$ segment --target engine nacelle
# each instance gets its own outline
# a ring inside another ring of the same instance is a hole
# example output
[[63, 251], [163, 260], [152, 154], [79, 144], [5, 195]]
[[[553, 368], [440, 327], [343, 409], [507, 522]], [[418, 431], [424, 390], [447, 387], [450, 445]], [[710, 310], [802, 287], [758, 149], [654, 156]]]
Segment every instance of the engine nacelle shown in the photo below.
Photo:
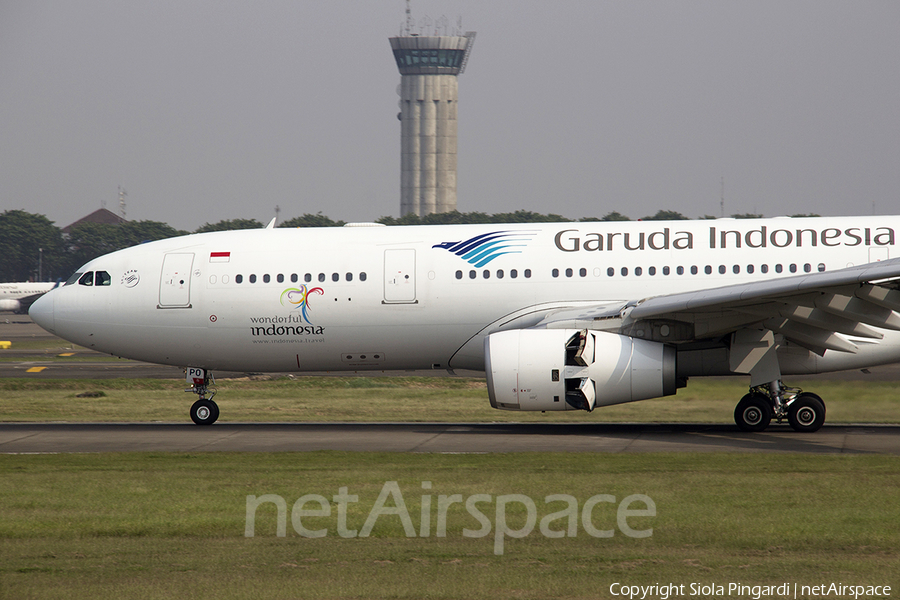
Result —
[[676, 392], [676, 351], [672, 346], [601, 331], [562, 329], [524, 329], [500, 332], [489, 335], [485, 341], [486, 376], [491, 405], [495, 408], [511, 410], [591, 410], [595, 407], [672, 395]]
[[12, 311], [18, 313], [22, 310], [21, 304], [18, 300], [10, 299], [2, 299], [0, 302], [0, 311]]

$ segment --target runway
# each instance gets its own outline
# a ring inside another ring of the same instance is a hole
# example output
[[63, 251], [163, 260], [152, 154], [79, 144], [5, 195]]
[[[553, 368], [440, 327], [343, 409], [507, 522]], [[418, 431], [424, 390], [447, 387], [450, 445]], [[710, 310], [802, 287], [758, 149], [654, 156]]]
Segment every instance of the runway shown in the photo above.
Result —
[[219, 423], [206, 427], [177, 423], [140, 423], [136, 424], [0, 423], [0, 453], [139, 452], [270, 452], [330, 450], [372, 452], [459, 453], [527, 452], [532, 451], [606, 453], [675, 452], [733, 452], [756, 453], [873, 454], [900, 455], [900, 425], [827, 425], [815, 434], [798, 434], [786, 426], [774, 426], [762, 433], [742, 433], [733, 425], [669, 424], [570, 424], [398, 423]]
[[[405, 452], [470, 453], [544, 451], [609, 453], [626, 452], [697, 452], [870, 453], [900, 455], [900, 425], [827, 425], [816, 434], [798, 434], [786, 425], [772, 426], [764, 433], [742, 433], [732, 424], [680, 424], [388, 423], [219, 423], [204, 428], [188, 423], [0, 423], [0, 453], [109, 452], [164, 451], [189, 452], [264, 452], [329, 450]], [[0, 340], [12, 340], [12, 348], [0, 351], [0, 377], [95, 379], [120, 378], [149, 378], [182, 379], [182, 369], [113, 358], [67, 344], [36, 326], [27, 316], [16, 315], [7, 322], [0, 321]], [[900, 366], [873, 368], [870, 373], [846, 372], [817, 377], [860, 380], [900, 380]], [[392, 372], [374, 371], [354, 373], [315, 373], [334, 376], [447, 375], [447, 371]], [[217, 378], [246, 377], [247, 373], [216, 372]], [[466, 372], [459, 375], [479, 378], [482, 373]]]

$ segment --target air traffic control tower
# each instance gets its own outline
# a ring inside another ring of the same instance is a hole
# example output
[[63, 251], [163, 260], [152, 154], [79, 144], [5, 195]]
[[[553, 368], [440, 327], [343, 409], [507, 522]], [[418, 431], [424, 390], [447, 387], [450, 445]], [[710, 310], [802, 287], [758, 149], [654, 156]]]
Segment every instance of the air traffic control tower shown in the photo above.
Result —
[[457, 111], [458, 75], [463, 72], [475, 37], [475, 32], [468, 32], [464, 35], [443, 35], [427, 36], [412, 34], [407, 31], [405, 36], [389, 38], [390, 44], [401, 75], [400, 96], [401, 146], [401, 216], [412, 213], [422, 216], [433, 213], [451, 212], [457, 209]]

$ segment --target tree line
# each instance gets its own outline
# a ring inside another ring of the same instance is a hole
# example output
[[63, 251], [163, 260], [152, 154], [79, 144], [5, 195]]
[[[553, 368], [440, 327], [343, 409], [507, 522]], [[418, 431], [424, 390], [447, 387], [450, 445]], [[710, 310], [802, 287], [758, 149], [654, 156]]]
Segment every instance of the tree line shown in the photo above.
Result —
[[[67, 277], [83, 264], [101, 255], [138, 244], [193, 233], [176, 229], [165, 223], [153, 221], [132, 221], [115, 224], [81, 223], [66, 234], [44, 215], [34, 214], [21, 210], [8, 210], [0, 214], [0, 282], [49, 281]], [[375, 221], [385, 225], [423, 225], [555, 222], [630, 221], [629, 217], [614, 210], [601, 217], [584, 217], [580, 219], [571, 219], [555, 214], [544, 214], [520, 210], [515, 212], [491, 214], [479, 212], [462, 213], [457, 211], [419, 216], [410, 214], [397, 218], [385, 215]], [[301, 215], [276, 225], [285, 228], [308, 227], [341, 227], [346, 223], [318, 213]], [[254, 219], [232, 219], [202, 225], [194, 233], [229, 230], [262, 228], [264, 224]], [[676, 211], [660, 210], [654, 215], [646, 216], [640, 220], [685, 220], [689, 218]], [[732, 218], [762, 218], [760, 214], [734, 214]], [[712, 219], [716, 217], [707, 215], [701, 218]], [[818, 216], [811, 214], [794, 216]]]

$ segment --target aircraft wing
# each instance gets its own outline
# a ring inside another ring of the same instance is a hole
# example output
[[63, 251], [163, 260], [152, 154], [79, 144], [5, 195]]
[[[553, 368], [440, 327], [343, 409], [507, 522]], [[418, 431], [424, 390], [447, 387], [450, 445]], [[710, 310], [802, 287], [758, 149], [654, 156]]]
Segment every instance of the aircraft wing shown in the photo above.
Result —
[[551, 328], [570, 327], [610, 330], [626, 335], [659, 341], [681, 343], [720, 337], [746, 327], [759, 326], [769, 329], [820, 355], [828, 349], [854, 353], [857, 348], [851, 337], [879, 339], [883, 336], [872, 327], [900, 330], [900, 259], [890, 259], [828, 272], [805, 274], [755, 282], [645, 298], [616, 305], [604, 304], [593, 307], [555, 312], [547, 316], [538, 326]]

